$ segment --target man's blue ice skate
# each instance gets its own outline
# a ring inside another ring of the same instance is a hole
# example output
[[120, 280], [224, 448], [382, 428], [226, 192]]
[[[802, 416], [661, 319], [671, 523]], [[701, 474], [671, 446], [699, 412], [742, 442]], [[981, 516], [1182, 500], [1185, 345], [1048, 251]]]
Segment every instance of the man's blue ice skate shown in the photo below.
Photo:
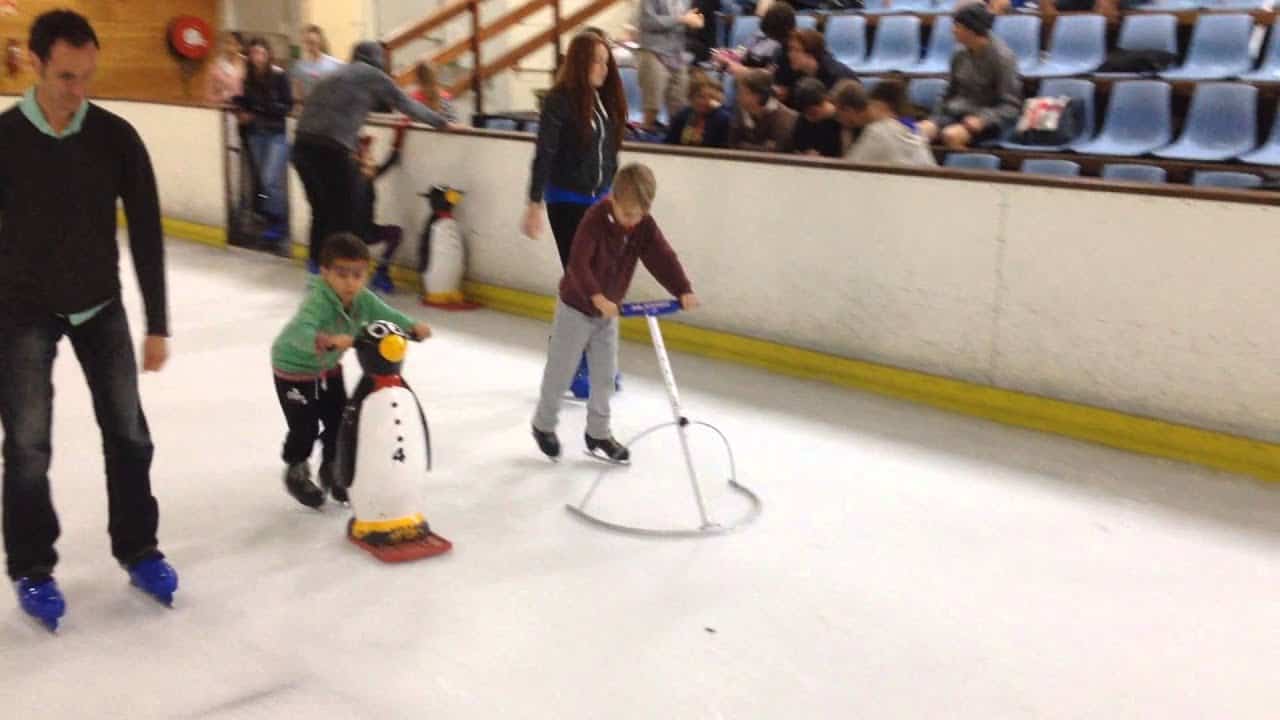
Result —
[[53, 578], [37, 578], [23, 577], [16, 582], [16, 589], [20, 606], [24, 612], [41, 623], [52, 632], [56, 632], [60, 619], [65, 614], [65, 599]]
[[159, 555], [152, 555], [135, 563], [129, 567], [129, 573], [132, 584], [166, 606], [172, 606], [174, 593], [178, 586], [178, 577], [174, 568]]

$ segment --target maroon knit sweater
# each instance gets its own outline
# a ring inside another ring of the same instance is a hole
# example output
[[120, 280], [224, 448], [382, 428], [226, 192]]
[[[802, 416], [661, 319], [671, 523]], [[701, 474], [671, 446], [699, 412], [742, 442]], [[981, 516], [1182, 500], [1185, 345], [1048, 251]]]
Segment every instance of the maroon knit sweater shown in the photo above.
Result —
[[628, 290], [638, 262], [642, 262], [663, 287], [677, 298], [693, 291], [674, 250], [668, 243], [650, 214], [628, 232], [613, 218], [611, 201], [605, 200], [598, 203], [587, 212], [576, 231], [568, 264], [559, 289], [561, 301], [588, 316], [600, 316], [590, 298], [598, 292], [614, 303], [620, 303]]

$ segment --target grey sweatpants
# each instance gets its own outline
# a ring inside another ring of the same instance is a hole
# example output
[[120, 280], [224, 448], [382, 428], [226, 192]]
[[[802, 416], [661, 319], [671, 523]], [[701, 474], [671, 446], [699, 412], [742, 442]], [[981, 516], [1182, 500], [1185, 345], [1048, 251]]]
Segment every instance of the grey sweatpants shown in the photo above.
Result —
[[588, 407], [586, 433], [597, 440], [611, 437], [609, 403], [614, 390], [614, 380], [617, 370], [618, 335], [619, 329], [617, 318], [589, 317], [557, 299], [547, 362], [542, 380], [540, 399], [532, 423], [535, 428], [544, 432], [554, 432], [557, 426], [562, 396], [569, 387], [585, 347], [589, 374], [592, 379]]

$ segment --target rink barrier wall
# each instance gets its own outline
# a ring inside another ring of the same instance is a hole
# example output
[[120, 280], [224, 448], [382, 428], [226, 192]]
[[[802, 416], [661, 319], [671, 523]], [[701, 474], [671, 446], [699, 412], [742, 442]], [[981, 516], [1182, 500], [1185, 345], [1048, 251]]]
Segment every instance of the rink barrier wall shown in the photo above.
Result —
[[[708, 343], [704, 351], [784, 372], [913, 398], [988, 418], [1274, 479], [1280, 430], [1280, 315], [1274, 313], [1275, 244], [1259, 229], [1277, 226], [1279, 193], [1171, 187], [1132, 188], [1090, 179], [1039, 178], [1007, 173], [853, 167], [836, 161], [627, 145], [623, 160], [650, 163], [662, 181], [655, 213], [678, 249], [706, 305], [681, 323], [771, 349], [752, 353]], [[427, 213], [419, 191], [441, 181], [468, 193], [458, 214], [471, 250], [468, 278], [475, 284], [548, 298], [560, 274], [549, 236], [533, 242], [515, 231], [532, 143], [527, 135], [473, 131], [445, 134], [416, 129], [408, 136], [403, 163], [379, 184], [379, 218], [399, 220], [410, 237], [396, 262], [412, 266], [416, 235]], [[166, 217], [216, 227], [226, 216], [221, 181], [209, 169], [222, 166], [220, 147], [191, 143], [189, 133], [171, 132], [173, 107], [118, 103], [154, 150]], [[1146, 430], [1065, 409], [1082, 408], [1158, 423]], [[170, 233], [222, 244], [218, 230], [191, 231], [169, 223]], [[633, 298], [651, 297], [662, 291], [645, 273], [638, 273]], [[384, 153], [392, 127], [376, 121], [367, 128]], [[293, 208], [306, 208], [296, 175], [291, 184]], [[306, 221], [293, 223], [294, 242], [305, 241]], [[832, 359], [856, 363], [834, 368]], [[957, 387], [981, 391], [971, 398]]]
[[[672, 350], [763, 369], [777, 374], [866, 391], [1016, 427], [1045, 432], [1141, 454], [1194, 464], [1280, 483], [1280, 445], [1059, 400], [1021, 393], [813, 351], [670, 321], [663, 324], [664, 342]], [[554, 313], [555, 297], [469, 281], [465, 285], [467, 298], [497, 311], [549, 322]], [[225, 248], [226, 244], [223, 229], [165, 219], [166, 232], [172, 237]], [[652, 342], [643, 319], [622, 319], [620, 332], [625, 340], [648, 345]], [[412, 293], [418, 290], [417, 273], [409, 267], [394, 266], [391, 273], [398, 287]], [[302, 262], [307, 257], [306, 246], [294, 243], [294, 258]]]

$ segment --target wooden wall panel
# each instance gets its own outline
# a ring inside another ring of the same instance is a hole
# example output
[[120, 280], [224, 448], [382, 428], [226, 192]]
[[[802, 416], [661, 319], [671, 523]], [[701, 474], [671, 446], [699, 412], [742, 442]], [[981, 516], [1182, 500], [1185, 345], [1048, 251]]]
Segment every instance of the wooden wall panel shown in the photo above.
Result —
[[[0, 56], [10, 38], [18, 40], [25, 52], [30, 23], [41, 13], [54, 8], [70, 8], [85, 15], [93, 25], [102, 45], [98, 75], [90, 91], [93, 97], [171, 102], [197, 102], [202, 100], [209, 59], [188, 74], [169, 50], [165, 32], [170, 19], [179, 15], [192, 15], [203, 19], [217, 30], [219, 0], [17, 0], [18, 14], [0, 16]], [[17, 76], [12, 75], [0, 64], [0, 94], [21, 92], [35, 83], [34, 72], [25, 64]]]

